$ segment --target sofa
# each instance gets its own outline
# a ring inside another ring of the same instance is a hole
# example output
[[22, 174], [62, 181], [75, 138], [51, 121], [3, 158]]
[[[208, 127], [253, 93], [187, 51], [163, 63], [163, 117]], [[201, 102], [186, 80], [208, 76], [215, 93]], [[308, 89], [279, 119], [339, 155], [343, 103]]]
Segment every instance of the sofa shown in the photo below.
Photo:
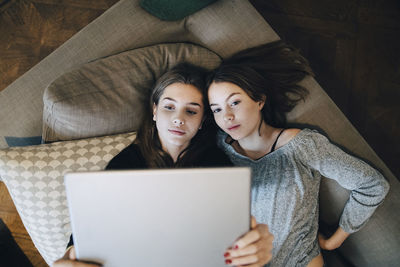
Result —
[[[219, 0], [185, 17], [169, 21], [160, 19], [142, 8], [139, 0], [121, 0], [5, 89], [0, 94], [0, 178], [6, 185], [26, 228], [38, 250], [49, 265], [63, 254], [71, 231], [63, 181], [63, 174], [73, 171], [103, 170], [110, 159], [134, 140], [143, 112], [143, 104], [154, 81], [166, 70], [180, 61], [188, 61], [210, 69], [218, 65], [221, 59], [243, 49], [278, 40], [280, 38], [247, 0]], [[392, 186], [386, 199], [363, 229], [351, 235], [339, 249], [323, 254], [328, 266], [398, 266], [400, 259], [398, 252], [400, 248], [400, 183], [319, 85], [313, 77], [308, 77], [301, 82], [309, 91], [309, 96], [287, 115], [290, 124], [299, 127], [311, 127], [323, 132], [329, 139], [348, 152], [366, 161], [381, 171]], [[349, 193], [335, 182], [324, 178], [320, 190], [320, 220], [324, 230], [336, 225]]]

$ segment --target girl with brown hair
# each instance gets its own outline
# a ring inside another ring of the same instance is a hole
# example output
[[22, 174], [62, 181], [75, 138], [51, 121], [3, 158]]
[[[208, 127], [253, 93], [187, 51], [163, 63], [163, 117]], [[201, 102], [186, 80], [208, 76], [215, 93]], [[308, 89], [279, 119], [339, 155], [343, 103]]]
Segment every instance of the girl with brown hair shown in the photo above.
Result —
[[[312, 73], [305, 59], [295, 50], [282, 42], [277, 42], [240, 52], [225, 61], [210, 75], [208, 85], [208, 97], [215, 121], [222, 131], [218, 134], [217, 143], [229, 157], [234, 165], [252, 167], [252, 213], [258, 221], [268, 225], [274, 237], [271, 266], [305, 266], [322, 267], [324, 263], [319, 249], [332, 250], [338, 248], [350, 234], [362, 228], [376, 209], [383, 201], [389, 189], [389, 184], [380, 173], [364, 162], [346, 153], [332, 143], [324, 136], [313, 130], [307, 129], [286, 128], [285, 114], [304, 98], [308, 91], [298, 83]], [[336, 232], [328, 238], [318, 235], [318, 201], [320, 181], [322, 176], [335, 180], [343, 187], [351, 191], [349, 199], [344, 209]], [[229, 250], [232, 265], [241, 265], [240, 259], [250, 258], [246, 249], [239, 246], [238, 250]]]

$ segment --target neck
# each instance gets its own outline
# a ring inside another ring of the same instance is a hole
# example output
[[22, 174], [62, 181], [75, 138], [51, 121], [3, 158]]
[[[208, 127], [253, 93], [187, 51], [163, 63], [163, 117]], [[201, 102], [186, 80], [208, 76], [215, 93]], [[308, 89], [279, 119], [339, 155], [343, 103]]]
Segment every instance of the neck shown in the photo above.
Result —
[[242, 139], [238, 140], [239, 150], [242, 150], [239, 153], [243, 154], [253, 159], [257, 159], [263, 156], [268, 153], [274, 141], [273, 135], [276, 130], [277, 129], [267, 124], [263, 121], [261, 124], [260, 130], [255, 131], [250, 135]]
[[172, 158], [174, 163], [176, 163], [178, 159], [178, 157], [181, 153], [186, 147], [182, 148], [179, 147], [179, 148], [174, 147], [166, 150], [165, 150]]
[[178, 159], [178, 157], [182, 152], [183, 151], [188, 147], [188, 144], [179, 146], [170, 144], [163, 144], [163, 142], [161, 142], [162, 148], [165, 152], [169, 154], [173, 160], [174, 163], [176, 163]]

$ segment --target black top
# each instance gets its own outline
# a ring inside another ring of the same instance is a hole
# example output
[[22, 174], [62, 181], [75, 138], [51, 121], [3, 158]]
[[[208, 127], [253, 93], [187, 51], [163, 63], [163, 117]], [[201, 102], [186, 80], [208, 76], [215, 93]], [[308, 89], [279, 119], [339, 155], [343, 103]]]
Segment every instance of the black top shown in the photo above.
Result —
[[[131, 144], [114, 157], [108, 164], [105, 169], [108, 170], [117, 170], [140, 169], [147, 169], [148, 167], [138, 145], [136, 144]], [[232, 162], [229, 159], [216, 145], [212, 146], [199, 156], [199, 160], [191, 166], [186, 167], [222, 167], [233, 166]], [[73, 245], [73, 238], [71, 234], [69, 242], [67, 246], [68, 247]]]
[[137, 144], [131, 144], [124, 149], [111, 160], [108, 164], [105, 169], [108, 170], [114, 170], [135, 169], [143, 169], [147, 168], [147, 165], [143, 156]]
[[[144, 169], [149, 168], [137, 144], [131, 144], [123, 150], [110, 161], [105, 170], [137, 169]], [[184, 167], [218, 167], [231, 166], [233, 165], [226, 155], [215, 145], [215, 146], [210, 147], [199, 156], [198, 161], [189, 166]]]
[[278, 140], [281, 135], [285, 129], [285, 128], [281, 130], [272, 146], [272, 147], [269, 153], [273, 152], [274, 151]]

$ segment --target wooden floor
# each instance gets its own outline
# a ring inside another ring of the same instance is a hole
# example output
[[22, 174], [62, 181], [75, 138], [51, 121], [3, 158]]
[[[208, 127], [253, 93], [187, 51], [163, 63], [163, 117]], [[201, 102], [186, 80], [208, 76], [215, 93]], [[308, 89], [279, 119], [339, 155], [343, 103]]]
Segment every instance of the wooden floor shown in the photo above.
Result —
[[311, 0], [303, 1], [281, 0], [249, 0], [283, 39], [301, 49], [302, 53], [308, 58], [316, 75], [316, 79], [361, 134], [388, 166], [399, 180], [400, 177], [400, 118], [400, 0]]
[[[6, 187], [3, 182], [0, 182], [0, 217], [4, 222], [10, 230], [13, 236], [17, 243], [22, 249], [28, 258], [34, 266], [47, 266], [43, 259], [37, 251], [25, 229], [21, 220], [11, 199], [8, 192]], [[0, 266], [2, 266], [2, 259], [0, 259]]]
[[[283, 39], [300, 48], [304, 55], [309, 59], [316, 74], [316, 79], [385, 162], [398, 178], [400, 176], [400, 144], [398, 140], [400, 133], [400, 1], [396, 0], [313, 0], [303, 1], [281, 0], [252, 0], [250, 1]], [[0, 0], [0, 91], [2, 90], [116, 2], [115, 0]], [[4, 185], [0, 181], [0, 216], [10, 229], [17, 242], [35, 266], [47, 266], [37, 252], [24, 228]]]
[[[117, 0], [12, 0], [7, 2], [4, 6], [0, 6], [0, 91], [6, 87], [71, 37], [77, 32], [97, 17], [114, 4]], [[24, 227], [6, 188], [4, 183], [0, 182], [0, 216], [8, 227], [16, 241], [35, 267], [41, 267], [48, 266], [37, 251]]]

